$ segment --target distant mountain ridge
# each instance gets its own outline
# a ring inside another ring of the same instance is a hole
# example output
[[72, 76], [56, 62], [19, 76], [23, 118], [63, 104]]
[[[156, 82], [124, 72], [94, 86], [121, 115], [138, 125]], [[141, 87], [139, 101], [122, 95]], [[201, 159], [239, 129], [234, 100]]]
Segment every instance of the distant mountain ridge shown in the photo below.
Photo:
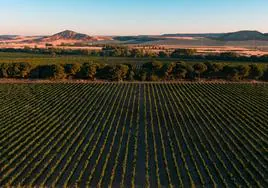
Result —
[[165, 34], [161, 36], [166, 37], [198, 37], [213, 38], [217, 38], [222, 36], [226, 34], [224, 33], [195, 33], [191, 34], [183, 33], [185, 34], [181, 33], [183, 34], [177, 33], [179, 34]]
[[66, 30], [50, 36], [31, 36], [9, 35], [0, 35], [0, 42], [5, 43], [10, 43], [23, 44], [21, 43], [30, 44], [44, 44], [49, 43], [53, 45], [69, 44], [82, 43], [89, 43], [96, 42], [104, 44], [110, 43], [112, 41], [113, 44], [141, 44], [156, 45], [160, 44], [181, 45], [182, 43], [188, 45], [199, 45], [204, 42], [204, 44], [213, 45], [222, 45], [227, 42], [246, 41], [254, 40], [259, 41], [268, 41], [268, 33], [262, 33], [258, 31], [246, 30], [239, 31], [235, 32], [225, 33], [199, 33], [189, 34], [185, 33], [157, 35], [149, 35], [127, 36], [91, 36], [69, 30]]
[[14, 38], [18, 36], [19, 35], [0, 35], [0, 40], [12, 40]]
[[259, 31], [255, 31], [245, 30], [244, 31], [240, 31], [231, 33], [228, 33], [218, 38], [219, 40], [228, 41], [239, 41], [256, 40], [268, 40], [268, 35], [260, 32]]
[[165, 34], [161, 36], [166, 37], [201, 37], [219, 40], [224, 41], [239, 41], [258, 40], [268, 40], [268, 33], [262, 33], [258, 31], [244, 30], [240, 31], [227, 33], [206, 33], [188, 34]]
[[119, 41], [122, 43], [131, 44], [137, 44], [141, 43], [150, 42], [162, 40], [164, 39], [156, 36], [146, 36], [140, 35], [142, 36], [123, 36], [113, 37], [114, 40]]

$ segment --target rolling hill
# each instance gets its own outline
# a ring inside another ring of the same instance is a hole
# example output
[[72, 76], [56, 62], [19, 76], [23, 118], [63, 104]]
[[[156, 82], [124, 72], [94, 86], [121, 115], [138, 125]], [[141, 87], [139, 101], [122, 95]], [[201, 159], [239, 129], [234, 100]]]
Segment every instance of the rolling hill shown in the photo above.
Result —
[[263, 50], [268, 50], [268, 33], [262, 33], [257, 31], [253, 31], [247, 30], [235, 32], [225, 33], [198, 33], [190, 34], [192, 33], [178, 34], [150, 35], [126, 36], [92, 36], [85, 34], [80, 33], [69, 30], [66, 30], [50, 36], [31, 36], [9, 35], [0, 35], [0, 44], [2, 48], [24, 48], [24, 46], [45, 48], [49, 44], [53, 46], [78, 47], [89, 44], [92, 45], [114, 44], [133, 45], [152, 45], [156, 46], [160, 45], [169, 48], [180, 48], [209, 47], [207, 48], [214, 47], [218, 48], [221, 47], [224, 49], [228, 46], [233, 47], [242, 47], [248, 49], [254, 48], [259, 47]]
[[143, 36], [119, 36], [112, 38], [116, 41], [118, 41], [122, 43], [129, 44], [139, 44], [143, 43], [157, 41], [164, 40], [166, 39], [156, 36], [145, 36], [141, 35]]
[[226, 34], [224, 33], [200, 33], [188, 34], [184, 33], [186, 34], [181, 34], [177, 33], [179, 34], [165, 34], [161, 36], [164, 37], [197, 37], [212, 38], [217, 38], [222, 36]]
[[95, 38], [85, 34], [79, 33], [69, 30], [65, 30], [65, 31], [55, 34], [51, 36], [45, 37], [39, 40], [42, 42], [51, 42], [59, 40], [68, 40], [85, 41], [91, 41], [96, 40]]
[[256, 40], [268, 40], [268, 35], [257, 31], [253, 31], [245, 30], [246, 31], [241, 31], [230, 33], [228, 33], [216, 39], [218, 39], [224, 41], [239, 41]]
[[187, 34], [165, 34], [161, 36], [164, 37], [182, 37], [205, 38], [217, 40], [226, 41], [240, 41], [257, 40], [264, 41], [268, 40], [268, 33], [265, 33], [265, 34], [258, 31], [244, 30], [240, 31], [227, 33], [205, 33]]
[[15, 38], [16, 37], [18, 36], [16, 35], [0, 35], [0, 40], [11, 40]]

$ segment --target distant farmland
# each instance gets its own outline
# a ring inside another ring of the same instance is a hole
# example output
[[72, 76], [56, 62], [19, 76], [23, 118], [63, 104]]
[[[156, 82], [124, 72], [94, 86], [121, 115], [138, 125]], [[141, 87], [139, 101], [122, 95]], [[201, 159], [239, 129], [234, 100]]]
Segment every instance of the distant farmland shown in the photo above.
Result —
[[191, 59], [173, 58], [152, 58], [143, 57], [139, 58], [131, 57], [96, 57], [84, 55], [57, 55], [56, 57], [52, 57], [52, 55], [33, 54], [25, 53], [2, 52], [0, 52], [0, 63], [19, 63], [23, 62], [38, 65], [42, 64], [43, 65], [52, 64], [81, 63], [90, 63], [94, 62], [95, 63], [118, 64], [129, 63], [129, 64], [140, 65], [147, 62], [154, 60], [156, 60], [160, 61], [164, 63], [167, 63], [179, 61], [184, 61], [188, 63], [209, 62], [213, 62], [229, 64], [246, 64], [255, 63], [262, 64], [266, 65], [268, 62], [258, 62], [246, 61], [242, 62], [236, 61], [232, 61], [210, 60]]
[[268, 187], [268, 158], [267, 154], [268, 142], [268, 84], [241, 84], [232, 83], [228, 84], [196, 83], [181, 84], [171, 83], [166, 84], [146, 83], [111, 83], [101, 84], [97, 83], [87, 84], [75, 83], [77, 84], [0, 84], [0, 186], [12, 185], [39, 186], [100, 186], [129, 187], [133, 186], [146, 187], [168, 186], [183, 187], [200, 186], [211, 187]]
[[[41, 64], [52, 64], [59, 63], [63, 64], [68, 63], [92, 63], [90, 62], [99, 63], [107, 63], [111, 64], [124, 63], [129, 63], [134, 64], [147, 62], [151, 60], [153, 58], [143, 58], [121, 57], [95, 57], [84, 55], [59, 55], [55, 57], [53, 57], [50, 55], [33, 54], [25, 53], [14, 53], [0, 52], [0, 63], [13, 63], [24, 62], [36, 64], [36, 65]], [[164, 58], [162, 62], [171, 62], [177, 59], [168, 58]]]

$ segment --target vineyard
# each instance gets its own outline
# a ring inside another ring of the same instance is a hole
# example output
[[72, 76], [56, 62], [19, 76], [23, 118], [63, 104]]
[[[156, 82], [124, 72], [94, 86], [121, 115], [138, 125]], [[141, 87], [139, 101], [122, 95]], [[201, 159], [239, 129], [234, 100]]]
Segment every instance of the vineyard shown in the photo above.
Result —
[[69, 186], [132, 187], [136, 186], [141, 187], [189, 187], [193, 186], [200, 187], [268, 187], [268, 84], [226, 83], [124, 83], [99, 83], [85, 84], [81, 83], [65, 84], [0, 84], [0, 187], [7, 186]]
[[[149, 61], [153, 58], [142, 58], [124, 57], [126, 58], [120, 57], [97, 57], [85, 55], [58, 55], [55, 57], [45, 54], [40, 54], [18, 53], [14, 53], [0, 52], [0, 63], [19, 63], [24, 62], [31, 63], [36, 65], [45, 64], [45, 65], [50, 64], [56, 64], [77, 63], [88, 63], [92, 62], [97, 63], [121, 64], [126, 62], [130, 64], [141, 64]], [[173, 58], [174, 59], [168, 58], [155, 58], [163, 62], [171, 62], [176, 61], [179, 59]], [[199, 62], [201, 61], [196, 61]]]
[[[138, 64], [139, 65], [154, 60], [160, 61], [164, 63], [169, 63], [179, 61], [183, 61], [191, 64], [203, 62], [206, 62], [206, 60], [194, 59], [171, 58], [155, 58], [143, 57], [139, 58], [131, 57], [98, 57], [86, 55], [58, 55], [54, 57], [52, 55], [44, 54], [34, 54], [24, 53], [4, 52], [0, 52], [0, 63], [22, 63], [20, 62], [30, 63], [36, 65], [58, 64], [79, 63], [93, 63], [91, 62], [97, 63], [118, 64], [122, 64], [126, 63], [134, 65]], [[256, 63], [261, 66], [266, 66], [268, 62], [264, 62], [246, 61], [245, 62], [241, 61], [233, 61], [213, 60], [212, 62], [234, 65], [244, 65], [249, 64]]]

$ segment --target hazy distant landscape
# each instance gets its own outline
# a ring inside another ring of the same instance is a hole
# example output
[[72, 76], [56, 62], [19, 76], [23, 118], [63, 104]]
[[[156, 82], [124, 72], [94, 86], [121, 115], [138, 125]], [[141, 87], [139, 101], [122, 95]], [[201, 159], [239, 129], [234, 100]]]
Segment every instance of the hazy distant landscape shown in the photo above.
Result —
[[216, 0], [210, 1], [184, 0], [174, 1], [152, 0], [103, 0], [99, 1], [45, 0], [11, 0], [0, 3], [0, 95], [0, 188], [103, 188], [234, 188], [268, 188], [268, 53], [267, 0]]
[[45, 48], [49, 46], [52, 46], [56, 48], [66, 48], [77, 49], [81, 48], [86, 49], [100, 49], [99, 45], [107, 45], [111, 44], [115, 45], [126, 45], [135, 48], [143, 46], [159, 46], [167, 49], [186, 48], [190, 48], [197, 49], [201, 53], [211, 53], [232, 52], [236, 52], [245, 55], [263, 55], [268, 54], [268, 35], [255, 31], [240, 31], [232, 33], [199, 34], [166, 34], [155, 36], [150, 35], [132, 36], [91, 36], [68, 30], [49, 36], [27, 36], [5, 35], [0, 36], [0, 48], [24, 48], [25, 46]]

